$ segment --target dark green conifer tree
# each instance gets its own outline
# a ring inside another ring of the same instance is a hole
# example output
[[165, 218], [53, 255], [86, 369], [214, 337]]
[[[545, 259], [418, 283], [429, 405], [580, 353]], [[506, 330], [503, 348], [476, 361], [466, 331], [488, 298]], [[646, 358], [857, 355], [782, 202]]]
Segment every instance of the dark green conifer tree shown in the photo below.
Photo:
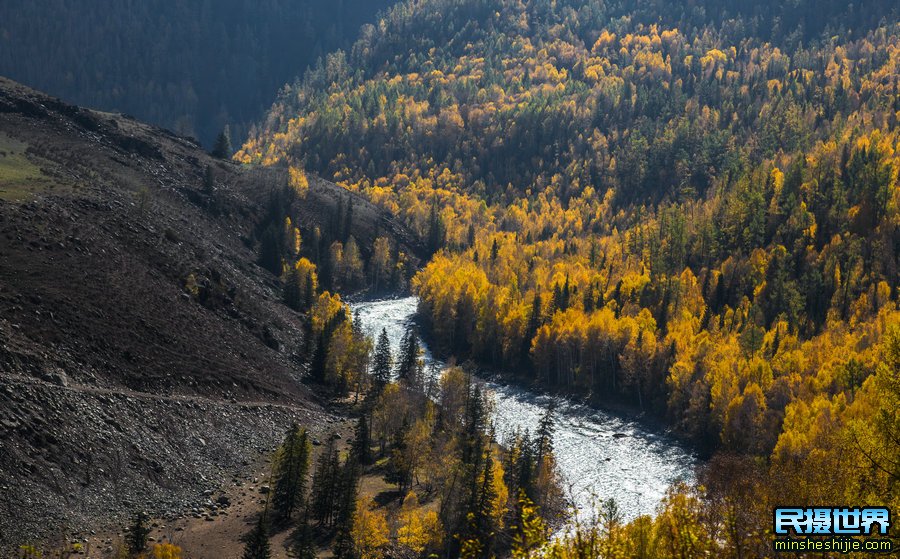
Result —
[[360, 418], [355, 428], [355, 435], [351, 450], [352, 454], [361, 465], [369, 464], [371, 460], [371, 440], [367, 417], [364, 413]]
[[142, 512], [137, 512], [133, 518], [132, 524], [130, 525], [126, 539], [126, 543], [130, 553], [133, 555], [141, 554], [146, 549], [148, 538], [151, 532], [151, 528], [147, 524], [147, 518], [146, 514]]
[[259, 265], [277, 276], [282, 275], [282, 239], [278, 227], [275, 223], [271, 223], [263, 232], [260, 239], [260, 243], [258, 261]]
[[418, 386], [420, 380], [422, 365], [420, 358], [421, 348], [415, 328], [411, 325], [406, 331], [401, 342], [400, 353], [396, 378], [410, 386]]
[[358, 492], [360, 468], [352, 454], [341, 469], [338, 487], [338, 495], [335, 527], [336, 531], [334, 549], [334, 558], [339, 559], [351, 559], [355, 557], [352, 535], [353, 521], [356, 510], [356, 503]]
[[278, 525], [284, 525], [290, 522], [296, 512], [303, 509], [306, 490], [311, 448], [309, 443], [307, 431], [294, 424], [287, 433], [275, 466], [274, 480], [275, 479], [272, 501], [273, 519]]
[[554, 421], [555, 423], [555, 406], [552, 402], [547, 408], [539, 423], [538, 429], [536, 433], [535, 447], [535, 458], [536, 466], [540, 468], [545, 457], [553, 455], [553, 437], [555, 430]]
[[480, 557], [493, 557], [492, 549], [497, 527], [493, 517], [493, 503], [497, 497], [497, 489], [494, 482], [494, 464], [490, 449], [486, 449], [480, 487], [474, 509], [468, 515], [470, 525], [469, 528], [471, 536], [479, 541], [481, 550]]
[[218, 136], [215, 142], [211, 155], [220, 159], [225, 159], [230, 158], [234, 151], [232, 146], [229, 127], [227, 125]]
[[372, 379], [376, 389], [380, 390], [390, 381], [393, 364], [393, 359], [391, 354], [390, 341], [386, 329], [382, 329], [377, 342], [373, 356]]
[[283, 302], [289, 307], [295, 310], [301, 310], [304, 306], [304, 296], [301, 290], [301, 279], [299, 273], [296, 269], [290, 269], [285, 275], [283, 289]]
[[338, 454], [333, 437], [329, 437], [327, 445], [318, 460], [313, 478], [312, 493], [310, 503], [310, 516], [318, 522], [320, 526], [330, 527], [334, 520], [334, 516], [340, 470]]
[[303, 310], [309, 310], [312, 306], [316, 296], [311, 273], [307, 273], [304, 280], [304, 285], [302, 299]]
[[309, 369], [310, 376], [315, 382], [322, 383], [326, 382], [327, 373], [328, 343], [325, 336], [325, 332], [321, 332], [317, 337], [310, 362]]

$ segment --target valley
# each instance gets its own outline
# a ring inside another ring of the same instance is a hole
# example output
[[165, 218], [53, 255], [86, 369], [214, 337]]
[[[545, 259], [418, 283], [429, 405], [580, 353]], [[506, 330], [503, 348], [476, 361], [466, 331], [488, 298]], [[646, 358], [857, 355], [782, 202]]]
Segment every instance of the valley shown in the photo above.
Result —
[[[0, 556], [123, 559], [506, 559], [764, 559], [773, 557], [779, 507], [900, 507], [900, 5], [876, 0], [672, 0], [414, 0], [366, 5], [354, 0], [326, 4], [177, 1], [165, 6], [104, 6], [94, 0], [41, 13], [41, 3], [11, 2], [0, 25], [1, 65], [112, 110], [123, 100], [169, 131], [118, 113], [75, 106], [3, 77], [0, 85]], [[895, 548], [900, 532], [894, 523], [857, 541]], [[253, 117], [264, 99], [274, 100], [264, 117]], [[82, 56], [78, 44], [99, 50], [95, 58]], [[828, 541], [818, 523], [811, 544]]]
[[[500, 441], [508, 440], [515, 432], [534, 431], [548, 407], [553, 406], [555, 413], [554, 453], [559, 466], [565, 496], [574, 508], [574, 515], [587, 519], [603, 501], [614, 499], [627, 519], [654, 514], [669, 487], [680, 481], [688, 483], [694, 480], [695, 457], [675, 439], [655, 431], [640, 420], [622, 417], [569, 401], [563, 397], [540, 394], [479, 372], [493, 406], [492, 424]], [[395, 352], [399, 352], [403, 335], [413, 322], [418, 303], [415, 297], [355, 303], [350, 306], [360, 316], [364, 329], [374, 339], [383, 328], [387, 331]], [[441, 372], [446, 365], [432, 356], [427, 346], [422, 345], [425, 371]]]

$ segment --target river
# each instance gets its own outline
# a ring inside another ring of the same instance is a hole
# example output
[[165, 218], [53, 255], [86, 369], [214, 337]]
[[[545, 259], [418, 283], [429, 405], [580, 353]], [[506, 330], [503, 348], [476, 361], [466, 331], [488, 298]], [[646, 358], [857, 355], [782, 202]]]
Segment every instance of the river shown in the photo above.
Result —
[[[556, 403], [554, 448], [565, 489], [578, 511], [583, 513], [592, 510], [593, 503], [611, 498], [615, 499], [624, 517], [630, 519], [642, 514], [653, 514], [668, 487], [678, 480], [693, 481], [696, 458], [674, 439], [639, 422], [626, 419], [554, 396], [534, 393], [522, 387], [495, 381], [480, 375], [495, 403], [495, 424], [499, 440], [516, 429], [534, 432], [548, 405]], [[397, 299], [355, 303], [350, 306], [359, 314], [365, 331], [375, 339], [383, 328], [387, 331], [395, 357], [405, 330], [413, 321], [418, 306], [415, 296]], [[443, 364], [434, 359], [427, 347], [423, 344], [426, 371], [435, 366], [440, 369]]]

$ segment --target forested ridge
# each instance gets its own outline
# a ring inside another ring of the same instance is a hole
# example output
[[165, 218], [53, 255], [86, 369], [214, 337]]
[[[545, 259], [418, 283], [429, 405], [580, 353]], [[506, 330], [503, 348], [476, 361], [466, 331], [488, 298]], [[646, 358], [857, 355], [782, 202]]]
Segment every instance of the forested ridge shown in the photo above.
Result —
[[0, 74], [74, 103], [102, 110], [117, 110], [199, 139], [208, 147], [227, 124], [235, 138], [242, 138], [270, 103], [275, 92], [323, 54], [352, 42], [362, 24], [373, 19], [377, 11], [390, 6], [390, 1], [338, 0], [331, 2], [269, 0], [264, 2], [190, 0], [128, 2], [107, 0], [84, 2], [10, 0], [0, 5]]
[[[771, 546], [765, 535], [774, 502], [898, 504], [898, 433], [900, 198], [898, 145], [900, 37], [897, 6], [880, 2], [607, 2], [480, 0], [433, 0], [401, 3], [363, 33], [349, 53], [337, 52], [279, 96], [266, 121], [235, 156], [245, 164], [286, 164], [324, 175], [398, 215], [427, 242], [434, 258], [412, 279], [422, 317], [438, 350], [461, 361], [471, 359], [533, 382], [655, 412], [713, 457], [698, 487], [674, 488], [655, 519], [595, 526], [605, 557], [620, 557], [766, 556]], [[577, 556], [586, 542], [556, 543], [556, 556]], [[748, 479], [742, 488], [727, 480]]]

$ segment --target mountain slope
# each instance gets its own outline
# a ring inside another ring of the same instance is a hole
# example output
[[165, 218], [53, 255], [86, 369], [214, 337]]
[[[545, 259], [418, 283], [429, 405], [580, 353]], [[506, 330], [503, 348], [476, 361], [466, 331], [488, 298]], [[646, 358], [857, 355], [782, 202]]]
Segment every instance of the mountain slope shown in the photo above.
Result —
[[[897, 389], [900, 336], [900, 20], [897, 3], [690, 1], [410, 0], [389, 11], [376, 28], [365, 31], [351, 53], [284, 91], [261, 128], [235, 157], [246, 163], [302, 165], [367, 196], [428, 238], [435, 255], [412, 281], [433, 349], [463, 362], [471, 358], [508, 376], [602, 404], [627, 405], [656, 415], [712, 458], [701, 487], [674, 487], [651, 531], [664, 535], [687, 502], [698, 518], [722, 518], [723, 509], [740, 515], [738, 534], [718, 520], [686, 529], [701, 535], [689, 555], [766, 557], [770, 552], [771, 506], [785, 503], [900, 503]], [[647, 524], [636, 522], [627, 549], [646, 549]], [[663, 535], [648, 545], [678, 555]], [[738, 483], [742, 469], [758, 478], [751, 486]], [[571, 554], [597, 555], [573, 542]]]
[[[263, 213], [271, 191], [287, 184], [287, 169], [244, 170], [233, 163], [212, 159], [194, 143], [125, 117], [75, 108], [5, 79], [0, 79], [0, 438], [0, 486], [6, 488], [0, 510], [0, 548], [39, 539], [63, 529], [87, 529], [111, 521], [122, 525], [125, 515], [140, 509], [179, 513], [185, 501], [247, 469], [261, 451], [270, 449], [291, 421], [302, 421], [321, 437], [327, 413], [303, 384], [296, 355], [303, 342], [302, 317], [282, 304], [279, 280], [257, 265], [253, 227]], [[322, 226], [346, 193], [332, 184], [312, 178], [310, 191], [295, 215], [303, 231]], [[377, 229], [413, 255], [412, 237], [372, 205], [357, 199], [352, 233], [369, 245]], [[213, 175], [212, 188], [205, 181], [207, 166]]]
[[120, 2], [101, 0], [73, 3], [56, 0], [26, 1], [13, 0], [0, 5], [0, 73], [78, 104], [106, 110], [118, 110], [187, 135], [194, 135], [209, 147], [224, 125], [231, 124], [236, 139], [243, 136], [251, 122], [257, 120], [275, 92], [326, 53], [349, 44], [361, 26], [392, 2], [344, 0], [329, 2], [271, 0], [263, 3], [238, 0], [207, 2], [199, 0]]

